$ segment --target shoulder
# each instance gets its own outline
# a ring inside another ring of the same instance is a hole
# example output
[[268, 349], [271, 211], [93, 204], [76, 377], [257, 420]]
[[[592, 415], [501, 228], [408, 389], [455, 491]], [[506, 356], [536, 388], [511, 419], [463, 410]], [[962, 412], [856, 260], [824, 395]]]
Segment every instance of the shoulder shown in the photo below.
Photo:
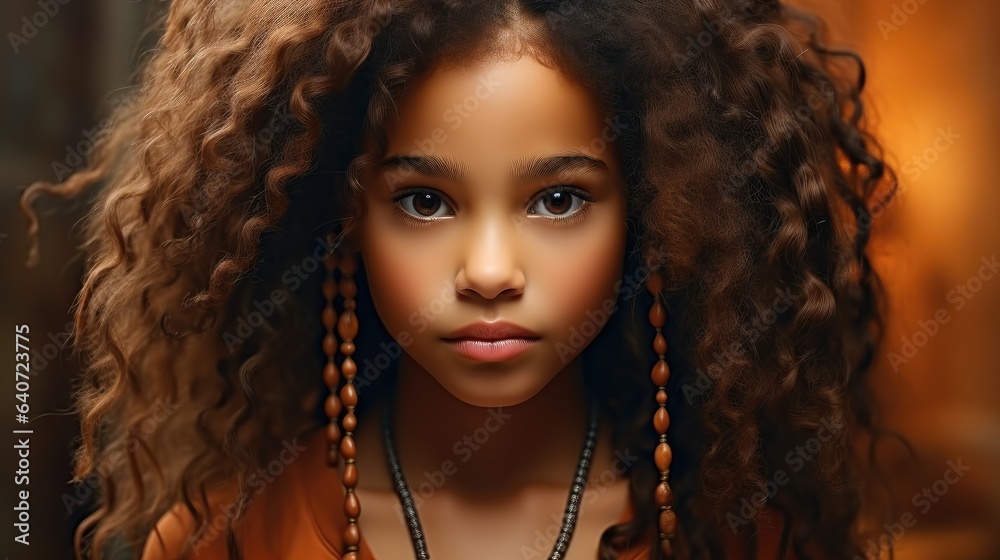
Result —
[[[206, 533], [201, 539], [193, 540], [197, 527], [197, 523], [192, 513], [185, 504], [176, 504], [160, 518], [148, 536], [140, 558], [142, 560], [179, 560], [191, 558], [202, 560], [228, 560], [225, 543], [225, 536], [220, 534], [211, 539], [211, 533]], [[221, 513], [221, 507], [217, 502], [211, 510], [215, 513]], [[213, 519], [211, 513], [208, 519]]]
[[[237, 523], [236, 534], [240, 548], [251, 557], [274, 558], [312, 557], [337, 558], [335, 538], [341, 531], [332, 532], [327, 523], [336, 526], [335, 519], [326, 519], [330, 505], [337, 511], [343, 510], [335, 505], [342, 499], [332, 482], [339, 482], [335, 470], [323, 473], [325, 441], [321, 433], [307, 437], [303, 447], [293, 439], [276, 459], [248, 478], [246, 491], [252, 494], [249, 508]], [[160, 518], [148, 536], [140, 558], [144, 560], [228, 560], [226, 525], [234, 516], [234, 506], [240, 494], [234, 482], [209, 493], [205, 530], [196, 538], [198, 523], [192, 511], [183, 503], [176, 504]]]

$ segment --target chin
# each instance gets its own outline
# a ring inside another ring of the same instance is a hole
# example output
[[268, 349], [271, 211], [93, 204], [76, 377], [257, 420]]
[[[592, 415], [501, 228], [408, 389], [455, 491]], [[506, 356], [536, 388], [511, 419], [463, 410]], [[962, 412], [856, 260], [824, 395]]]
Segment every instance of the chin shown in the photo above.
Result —
[[480, 372], [468, 372], [466, 377], [459, 379], [449, 376], [445, 378], [434, 376], [437, 381], [454, 397], [470, 405], [486, 408], [503, 407], [511, 407], [526, 402], [540, 392], [545, 386], [548, 380], [542, 382], [535, 372], [518, 374], [484, 371]]

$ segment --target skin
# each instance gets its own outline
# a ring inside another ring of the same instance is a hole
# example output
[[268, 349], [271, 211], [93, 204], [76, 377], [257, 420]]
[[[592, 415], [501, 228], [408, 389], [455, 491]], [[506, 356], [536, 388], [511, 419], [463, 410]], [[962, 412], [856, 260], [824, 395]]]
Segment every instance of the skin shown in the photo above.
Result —
[[[526, 54], [515, 60], [489, 60], [465, 69], [440, 66], [413, 84], [397, 102], [399, 119], [388, 124], [386, 155], [437, 155], [459, 165], [465, 174], [461, 180], [414, 170], [369, 168], [363, 173], [365, 210], [355, 238], [379, 317], [403, 348], [395, 409], [395, 445], [412, 492], [424, 484], [418, 509], [430, 553], [437, 558], [496, 558], [547, 557], [555, 539], [538, 539], [537, 530], [555, 535], [553, 513], [561, 518], [585, 433], [586, 409], [578, 354], [597, 333], [574, 345], [570, 336], [617, 296], [613, 285], [622, 277], [626, 230], [626, 191], [617, 147], [594, 140], [611, 136], [594, 94], [567, 75]], [[392, 486], [380, 435], [378, 414], [358, 427], [362, 534], [378, 560], [412, 557], [412, 545]], [[601, 531], [618, 521], [627, 506], [627, 480], [619, 475], [606, 484], [616, 456], [604, 418], [590, 476], [594, 494], [585, 499], [567, 559], [593, 559]], [[542, 339], [521, 356], [504, 362], [477, 362], [458, 355], [441, 337], [466, 324], [503, 318], [533, 330]], [[515, 181], [508, 169], [514, 162], [569, 154], [589, 158], [598, 165], [569, 167], [552, 174]], [[562, 201], [541, 195], [548, 186], [574, 186], [593, 198], [588, 203], [562, 187]], [[434, 194], [393, 201], [391, 197], [415, 186]], [[475, 97], [483, 78], [497, 84], [491, 93]], [[470, 438], [482, 427], [490, 437], [482, 443]], [[475, 110], [455, 110], [464, 101]], [[370, 136], [362, 148], [373, 150]]]

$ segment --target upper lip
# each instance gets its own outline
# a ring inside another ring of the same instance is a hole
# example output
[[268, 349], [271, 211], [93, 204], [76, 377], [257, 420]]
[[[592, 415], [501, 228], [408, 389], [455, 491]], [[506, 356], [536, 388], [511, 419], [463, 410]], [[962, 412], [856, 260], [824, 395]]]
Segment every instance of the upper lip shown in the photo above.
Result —
[[496, 321], [494, 322], [479, 322], [468, 325], [454, 331], [444, 337], [447, 340], [463, 338], [467, 338], [492, 341], [499, 340], [517, 338], [541, 338], [537, 334], [519, 325], [505, 321]]

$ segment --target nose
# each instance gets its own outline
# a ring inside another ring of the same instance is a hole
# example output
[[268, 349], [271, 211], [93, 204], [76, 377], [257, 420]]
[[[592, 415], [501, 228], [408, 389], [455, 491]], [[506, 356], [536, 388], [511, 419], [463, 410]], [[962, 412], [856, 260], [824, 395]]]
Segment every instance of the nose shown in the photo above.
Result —
[[523, 293], [525, 285], [525, 278], [520, 263], [520, 246], [516, 225], [513, 220], [505, 216], [495, 215], [487, 219], [483, 219], [474, 224], [467, 238], [464, 250], [464, 264], [460, 269], [456, 278], [456, 290], [461, 294], [471, 297], [477, 296], [487, 299], [494, 299], [502, 294], [513, 296]]

